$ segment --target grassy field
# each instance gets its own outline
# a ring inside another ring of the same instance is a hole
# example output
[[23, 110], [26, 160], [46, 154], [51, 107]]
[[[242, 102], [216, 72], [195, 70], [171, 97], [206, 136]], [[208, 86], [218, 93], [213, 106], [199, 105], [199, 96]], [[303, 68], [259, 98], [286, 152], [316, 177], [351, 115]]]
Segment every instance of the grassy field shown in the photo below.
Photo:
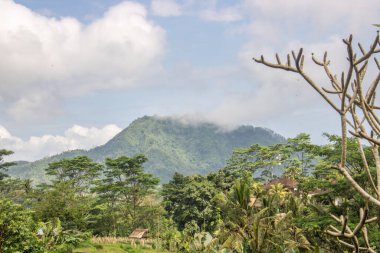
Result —
[[144, 249], [128, 247], [126, 244], [98, 244], [94, 245], [78, 248], [73, 251], [75, 253], [168, 253], [168, 251], [162, 251], [150, 249]]

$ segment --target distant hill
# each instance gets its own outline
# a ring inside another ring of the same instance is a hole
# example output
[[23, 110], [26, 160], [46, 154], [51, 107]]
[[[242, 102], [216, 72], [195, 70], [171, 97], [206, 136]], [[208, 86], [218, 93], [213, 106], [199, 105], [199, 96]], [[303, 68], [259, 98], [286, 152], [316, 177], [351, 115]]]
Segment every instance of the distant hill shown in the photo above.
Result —
[[44, 169], [52, 162], [80, 155], [87, 155], [95, 161], [103, 162], [107, 156], [112, 158], [123, 155], [130, 156], [142, 153], [146, 155], [149, 159], [145, 166], [145, 170], [155, 175], [159, 176], [162, 182], [167, 182], [175, 171], [186, 175], [198, 173], [203, 174], [216, 170], [224, 166], [226, 161], [232, 153], [232, 150], [237, 147], [248, 146], [256, 143], [262, 145], [269, 145], [286, 141], [283, 137], [268, 129], [250, 126], [241, 126], [231, 131], [222, 130], [219, 126], [209, 123], [186, 124], [174, 119], [145, 116], [134, 121], [126, 128], [105, 144], [101, 146], [88, 150], [75, 150], [66, 152], [29, 163], [21, 162], [9, 169], [9, 174], [15, 177], [26, 178], [30, 178], [37, 182], [45, 182], [49, 180], [44, 173]]

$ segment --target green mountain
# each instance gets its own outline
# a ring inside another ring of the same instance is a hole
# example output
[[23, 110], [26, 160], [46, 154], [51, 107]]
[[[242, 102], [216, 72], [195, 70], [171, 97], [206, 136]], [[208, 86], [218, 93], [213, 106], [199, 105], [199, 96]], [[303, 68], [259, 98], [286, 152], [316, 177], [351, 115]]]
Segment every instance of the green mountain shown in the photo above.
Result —
[[175, 171], [186, 175], [198, 173], [203, 174], [216, 170], [224, 166], [226, 161], [232, 153], [232, 150], [237, 147], [248, 146], [254, 144], [269, 145], [286, 141], [283, 137], [270, 130], [264, 128], [249, 126], [242, 126], [231, 131], [225, 131], [218, 126], [210, 123], [186, 124], [174, 119], [145, 116], [134, 121], [125, 129], [105, 144], [101, 146], [88, 150], [75, 150], [66, 152], [29, 163], [21, 162], [9, 169], [9, 174], [15, 177], [26, 178], [31, 178], [38, 182], [48, 181], [48, 179], [44, 174], [44, 170], [50, 163], [64, 158], [68, 158], [80, 155], [86, 155], [99, 162], [103, 162], [107, 156], [112, 158], [123, 155], [130, 156], [142, 153], [148, 157], [148, 161], [145, 165], [146, 170], [160, 177], [162, 182], [167, 182]]

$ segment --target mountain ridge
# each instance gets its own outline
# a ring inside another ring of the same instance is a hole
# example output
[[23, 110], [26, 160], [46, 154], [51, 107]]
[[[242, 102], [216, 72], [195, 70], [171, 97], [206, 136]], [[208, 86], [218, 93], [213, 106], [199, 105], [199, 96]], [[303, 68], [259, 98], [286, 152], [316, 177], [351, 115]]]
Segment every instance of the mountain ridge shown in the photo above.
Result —
[[234, 148], [255, 144], [268, 145], [284, 142], [285, 138], [271, 130], [264, 128], [245, 125], [227, 131], [215, 124], [206, 122], [202, 123], [188, 124], [174, 118], [150, 116], [145, 116], [137, 119], [106, 143], [97, 147], [87, 150], [77, 150], [67, 151], [60, 154], [38, 160], [33, 162], [19, 164], [8, 170], [11, 176], [23, 178], [31, 178], [38, 182], [49, 181], [44, 174], [44, 169], [52, 162], [81, 155], [86, 155], [98, 162], [103, 162], [106, 157], [114, 158], [121, 155], [133, 156], [139, 154], [144, 154], [148, 157], [148, 161], [144, 167], [148, 172], [152, 173], [160, 178], [162, 182], [167, 182], [175, 171], [186, 175], [195, 174], [205, 174], [223, 167], [231, 154]]

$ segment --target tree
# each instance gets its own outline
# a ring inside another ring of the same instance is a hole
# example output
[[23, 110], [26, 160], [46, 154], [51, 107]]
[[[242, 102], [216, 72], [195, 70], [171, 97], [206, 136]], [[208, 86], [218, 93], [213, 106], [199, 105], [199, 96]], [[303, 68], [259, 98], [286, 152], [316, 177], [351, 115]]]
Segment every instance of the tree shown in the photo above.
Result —
[[300, 170], [300, 173], [304, 175], [308, 173], [309, 169], [312, 165], [314, 160], [317, 158], [315, 154], [315, 149], [319, 149], [317, 145], [311, 144], [310, 135], [305, 133], [301, 133], [296, 136], [297, 137], [292, 138], [288, 138], [287, 141], [286, 145], [293, 153], [293, 157], [294, 157], [293, 161], [289, 166], [289, 167], [293, 166], [294, 167], [297, 163], [298, 170]]
[[[136, 216], [141, 204], [146, 196], [152, 193], [152, 190], [159, 184], [159, 179], [148, 173], [144, 173], [143, 165], [148, 159], [143, 155], [137, 155], [133, 157], [122, 156], [114, 159], [108, 158], [106, 160], [106, 166], [104, 172], [104, 179], [99, 180], [95, 192], [99, 194], [100, 203], [106, 204], [106, 208], [110, 211], [108, 219], [112, 225], [113, 230], [112, 232], [115, 236], [117, 233], [117, 227], [121, 220], [128, 218], [122, 222], [125, 223], [129, 223], [132, 228], [137, 224]], [[122, 233], [128, 233], [131, 228], [129, 230]]]
[[24, 203], [28, 198], [30, 194], [33, 190], [32, 185], [32, 181], [29, 179], [19, 179], [7, 178], [5, 179], [0, 181], [0, 195], [2, 198], [6, 198], [11, 200], [15, 202], [16, 203]]
[[32, 207], [35, 219], [47, 222], [51, 221], [57, 218], [62, 222], [62, 226], [64, 230], [76, 230], [85, 231], [90, 223], [89, 218], [89, 214], [91, 210], [93, 199], [92, 195], [82, 195], [78, 194], [77, 189], [72, 187], [70, 183], [62, 181], [56, 182], [51, 186], [35, 189], [33, 194], [34, 201]]
[[217, 193], [217, 190], [212, 182], [211, 182], [206, 178], [198, 175], [192, 176], [184, 176], [178, 173], [175, 173], [172, 180], [168, 184], [164, 184], [162, 189], [163, 205], [170, 216], [177, 225], [180, 231], [181, 230], [185, 229], [186, 225], [196, 227], [194, 230], [213, 231], [217, 223], [219, 216], [218, 211], [215, 207], [213, 200]]
[[9, 176], [5, 173], [1, 171], [7, 171], [8, 167], [9, 167], [15, 164], [16, 163], [10, 162], [4, 162], [4, 156], [10, 155], [14, 153], [13, 152], [8, 150], [2, 149], [0, 149], [0, 181]]
[[[377, 209], [375, 205], [366, 202], [338, 170], [333, 170], [330, 168], [340, 160], [341, 152], [341, 136], [325, 134], [329, 141], [329, 143], [320, 147], [314, 151], [320, 157], [315, 165], [315, 169], [311, 173], [310, 177], [305, 177], [300, 183], [299, 188], [304, 194], [308, 193], [307, 203], [308, 209], [308, 214], [299, 219], [299, 223], [307, 232], [308, 237], [314, 244], [323, 245], [331, 251], [343, 251], [342, 246], [339, 247], [335, 241], [330, 237], [325, 235], [326, 228], [331, 225], [336, 226], [342, 226], [340, 220], [341, 216], [350, 218], [346, 226], [353, 228], [356, 224], [351, 223], [356, 220], [360, 220], [360, 214], [359, 210], [368, 204], [367, 215], [369, 217], [376, 215]], [[347, 138], [347, 166], [353, 174], [356, 181], [366, 190], [370, 190], [372, 187], [365, 172], [362, 169], [363, 163], [358, 151], [358, 145], [355, 138]], [[374, 249], [380, 246], [378, 237], [379, 227], [376, 223], [366, 224], [368, 239]], [[375, 175], [374, 159], [367, 159], [373, 176]], [[372, 152], [370, 147], [364, 147], [364, 152], [368, 155]], [[352, 238], [359, 241], [365, 238], [360, 234]]]
[[[287, 62], [283, 64], [280, 58], [276, 53], [276, 62], [269, 62], [265, 60], [264, 55], [259, 58], [253, 58], [256, 62], [272, 68], [280, 69], [298, 74], [321, 96], [340, 117], [341, 127], [341, 153], [339, 161], [332, 168], [337, 169], [346, 179], [355, 190], [361, 195], [362, 199], [368, 201], [376, 206], [380, 214], [380, 157], [379, 153], [380, 137], [380, 119], [377, 114], [377, 110], [380, 108], [377, 104], [376, 95], [377, 88], [380, 81], [380, 64], [375, 56], [380, 53], [380, 41], [378, 33], [373, 42], [366, 51], [360, 43], [358, 43], [358, 50], [354, 49], [352, 35], [343, 41], [347, 50], [347, 54], [348, 68], [339, 75], [333, 74], [330, 68], [330, 62], [326, 51], [321, 61], [312, 54], [311, 58], [316, 65], [322, 67], [331, 86], [328, 88], [323, 87], [314, 80], [305, 72], [304, 65], [304, 56], [302, 47], [296, 54], [294, 51], [287, 55]], [[349, 240], [351, 243], [344, 241], [341, 242], [356, 252], [360, 251], [359, 242], [354, 238], [362, 231], [364, 238], [364, 244], [363, 248], [371, 252], [375, 252], [367, 241], [368, 237], [366, 227], [364, 224], [375, 219], [370, 219], [365, 207], [358, 225], [353, 232], [347, 224], [347, 219], [343, 215], [341, 219], [342, 228], [338, 229], [334, 227], [329, 233], [340, 238]], [[365, 189], [355, 178], [355, 172], [350, 171], [347, 161], [347, 140], [349, 134], [355, 138], [358, 145], [357, 151], [361, 158], [363, 165], [361, 169], [366, 175], [371, 185], [371, 189]], [[364, 150], [364, 144], [371, 146], [371, 154], [372, 158], [375, 162], [375, 176], [372, 175], [370, 166], [368, 160], [369, 159]], [[372, 59], [377, 72], [374, 78], [368, 77], [368, 73]]]
[[1, 149], [0, 152], [0, 197], [7, 198], [17, 202], [21, 203], [25, 200], [25, 196], [27, 192], [31, 190], [31, 180], [27, 179], [23, 180], [10, 178], [5, 172], [7, 171], [9, 167], [10, 167], [16, 164], [13, 162], [4, 162], [4, 156], [7, 156], [13, 154], [13, 152], [5, 149]]
[[93, 185], [94, 181], [100, 174], [101, 168], [102, 170], [102, 165], [92, 161], [89, 157], [85, 156], [77, 156], [77, 157], [65, 159], [56, 162], [50, 163], [46, 169], [46, 174], [54, 176], [53, 183], [65, 182], [69, 184], [79, 192], [83, 194], [83, 191], [89, 191], [90, 186]]
[[40, 185], [33, 192], [34, 201], [33, 206], [35, 210], [35, 217], [46, 222], [50, 221], [57, 218], [61, 221], [63, 229], [72, 229], [84, 231], [89, 223], [89, 215], [93, 201], [93, 196], [89, 194], [91, 188], [94, 184], [94, 180], [99, 176], [102, 165], [94, 162], [86, 156], [80, 156], [72, 158], [64, 159], [56, 162], [50, 163], [45, 170], [46, 174], [54, 176], [52, 184], [46, 185]]
[[229, 193], [225, 194], [219, 204], [222, 211], [222, 217], [223, 221], [214, 241], [213, 245], [219, 244], [221, 249], [228, 249], [234, 252], [239, 252], [243, 253], [250, 252], [308, 252], [313, 248], [303, 234], [301, 229], [297, 228], [293, 223], [293, 216], [302, 214], [298, 205], [296, 210], [295, 205], [286, 204], [280, 205], [279, 201], [284, 202], [295, 201], [291, 198], [284, 198], [291, 196], [285, 193], [284, 189], [279, 185], [272, 188], [270, 193], [263, 193], [260, 197], [263, 204], [261, 208], [250, 203], [253, 196], [253, 186], [251, 178], [245, 177], [236, 181]]
[[224, 189], [229, 189], [236, 179], [241, 178], [246, 173], [250, 173], [256, 175], [261, 175], [261, 179], [266, 180], [270, 180], [284, 173], [287, 176], [291, 178], [298, 178], [301, 176], [306, 175], [310, 166], [312, 166], [313, 159], [316, 158], [313, 151], [317, 146], [310, 143], [310, 138], [308, 134], [302, 133], [293, 138], [289, 138], [287, 142], [268, 146], [263, 146], [256, 144], [249, 147], [245, 147], [234, 149], [232, 157], [227, 161], [227, 166], [215, 174], [210, 176], [218, 187]]

